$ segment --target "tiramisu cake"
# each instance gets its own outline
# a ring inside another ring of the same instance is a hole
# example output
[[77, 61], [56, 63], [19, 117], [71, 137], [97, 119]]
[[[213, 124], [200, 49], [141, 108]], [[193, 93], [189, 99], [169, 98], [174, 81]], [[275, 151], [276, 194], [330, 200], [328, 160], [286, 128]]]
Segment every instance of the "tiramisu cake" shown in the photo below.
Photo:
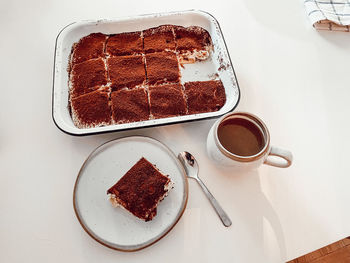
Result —
[[145, 53], [159, 52], [164, 51], [175, 51], [176, 45], [174, 36], [173, 27], [172, 25], [164, 25], [157, 27], [148, 29], [143, 31], [143, 37], [144, 49]]
[[74, 64], [80, 63], [87, 60], [102, 57], [104, 57], [105, 53], [104, 55], [105, 44], [107, 36], [101, 33], [93, 33], [85, 37], [81, 38], [79, 42], [73, 45], [71, 57], [71, 63]]
[[118, 90], [124, 88], [133, 88], [144, 83], [146, 80], [146, 75], [145, 71], [144, 60], [141, 55], [134, 55], [132, 56], [119, 56], [111, 57], [107, 58], [107, 62], [108, 72], [110, 83], [112, 91]]
[[154, 84], [171, 83], [175, 83], [179, 82], [180, 75], [178, 62], [176, 54], [173, 52], [155, 52], [157, 53], [146, 54], [145, 59], [146, 57], [146, 62], [147, 80], [148, 84], [152, 85]]
[[185, 88], [185, 92], [187, 99], [188, 113], [191, 114], [207, 112], [211, 112], [219, 110], [225, 103], [226, 101], [225, 91], [222, 82], [218, 80], [214, 81], [204, 81], [188, 82], [184, 84]]
[[127, 32], [129, 33], [125, 33], [110, 35], [107, 40], [106, 45], [106, 55], [111, 56], [121, 56], [137, 54], [141, 54], [143, 50], [143, 44], [141, 36], [141, 32]]
[[107, 84], [107, 72], [105, 66], [104, 60], [101, 58], [97, 58], [95, 59], [91, 59], [78, 64], [74, 64], [71, 71], [70, 76], [70, 80], [71, 86], [70, 95], [72, 99], [79, 96], [93, 91]]
[[93, 33], [80, 39], [78, 43], [74, 44], [71, 53], [69, 67], [69, 106], [73, 122], [77, 128], [90, 128], [108, 125], [119, 124], [214, 111], [219, 110], [224, 104], [226, 100], [225, 91], [220, 80], [183, 83], [181, 78], [180, 65], [206, 59], [209, 57], [213, 45], [209, 34], [205, 29], [195, 26], [186, 27], [171, 25], [163, 25], [146, 30], [108, 35], [100, 33]]
[[157, 215], [157, 205], [168, 195], [168, 191], [171, 189], [173, 184], [169, 177], [163, 174], [152, 164], [144, 158], [142, 157], [135, 165], [131, 167], [121, 179], [117, 183], [107, 190], [111, 203], [115, 207], [122, 207], [137, 217], [145, 221], [150, 221]]
[[103, 90], [97, 90], [71, 99], [71, 104], [72, 118], [74, 123], [79, 127], [89, 128], [98, 125], [111, 125], [111, 110], [109, 104], [109, 93], [102, 89]]
[[164, 118], [173, 116], [177, 116], [186, 115], [187, 111], [185, 96], [184, 95], [182, 85], [178, 84], [166, 84], [168, 85], [150, 86], [149, 89], [149, 94], [150, 112], [154, 118]]
[[113, 121], [118, 124], [120, 123], [135, 122], [139, 121], [148, 120], [150, 113], [148, 99], [146, 90], [143, 88], [135, 88], [133, 89], [124, 89], [117, 91], [111, 93], [112, 117]]
[[176, 49], [179, 57], [179, 62], [183, 64], [188, 63], [193, 63], [197, 60], [206, 60], [210, 56], [210, 52], [213, 47], [211, 39], [209, 33], [204, 29], [200, 27], [196, 26], [186, 27], [178, 26], [174, 26], [175, 40], [177, 45]]

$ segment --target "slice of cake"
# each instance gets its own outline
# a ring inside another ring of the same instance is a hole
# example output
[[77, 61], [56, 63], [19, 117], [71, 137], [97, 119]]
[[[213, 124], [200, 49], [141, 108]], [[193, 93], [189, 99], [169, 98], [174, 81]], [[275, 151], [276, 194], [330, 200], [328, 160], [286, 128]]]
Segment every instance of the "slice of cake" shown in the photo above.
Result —
[[109, 194], [112, 205], [116, 207], [119, 205], [137, 217], [145, 221], [150, 221], [157, 215], [157, 204], [167, 196], [168, 192], [172, 187], [172, 182], [169, 177], [163, 174], [153, 165], [143, 157], [117, 182], [117, 183], [107, 190], [107, 194]]
[[143, 58], [140, 54], [136, 56], [121, 56], [111, 57], [107, 59], [108, 74], [112, 84], [111, 86], [113, 91], [115, 91], [126, 87], [128, 88], [132, 88], [143, 83], [146, 79], [145, 67], [144, 65]]
[[174, 116], [185, 115], [186, 113], [186, 104], [181, 84], [166, 84], [168, 85], [154, 86], [150, 86], [149, 89], [150, 108], [150, 112], [154, 118], [162, 118]]
[[210, 81], [204, 81], [188, 82], [184, 84], [185, 88], [185, 92], [187, 99], [188, 110], [188, 114], [191, 114], [207, 112], [217, 111], [225, 104], [226, 100], [225, 90], [223, 85], [220, 80], [212, 80]]
[[109, 104], [109, 95], [107, 91], [102, 89], [103, 90], [97, 90], [81, 96], [71, 99], [71, 108], [72, 118], [75, 125], [79, 128], [88, 128], [102, 126], [111, 124], [111, 110]]
[[141, 32], [139, 31], [137, 32], [133, 32], [123, 33], [112, 35], [107, 39], [106, 46], [106, 53], [111, 56], [132, 55], [136, 53], [141, 53], [143, 49], [142, 47], [142, 43]]
[[152, 53], [146, 54], [146, 64], [147, 78], [148, 84], [152, 85], [157, 84], [168, 83], [179, 82], [180, 75], [178, 63], [177, 58], [175, 53], [171, 52], [158, 52], [156, 53]]
[[79, 64], [74, 65], [70, 74], [70, 79], [71, 89], [70, 93], [71, 97], [76, 97], [89, 92], [95, 90], [101, 86], [107, 84], [107, 73], [104, 61], [101, 57], [97, 59], [93, 59], [85, 61]]
[[157, 52], [162, 51], [175, 51], [175, 40], [173, 30], [173, 26], [169, 25], [164, 25], [157, 27], [148, 29], [143, 31], [143, 41], [144, 49], [145, 53]]
[[196, 26], [186, 27], [178, 26], [174, 26], [175, 37], [176, 43], [176, 49], [178, 53], [179, 57], [179, 62], [183, 64], [188, 63], [193, 63], [197, 60], [203, 60], [207, 59], [210, 55], [210, 51], [212, 48], [212, 42], [209, 34], [206, 30], [201, 27]]
[[78, 43], [74, 44], [72, 51], [71, 57], [71, 61], [72, 65], [83, 62], [84, 61], [95, 58], [103, 57], [104, 56], [104, 52], [105, 44], [107, 36], [101, 33], [93, 33], [89, 35], [80, 39]]
[[148, 99], [146, 91], [144, 88], [137, 88], [135, 89], [124, 89], [117, 91], [111, 93], [112, 117], [115, 123], [126, 123], [140, 121], [149, 119], [149, 110]]

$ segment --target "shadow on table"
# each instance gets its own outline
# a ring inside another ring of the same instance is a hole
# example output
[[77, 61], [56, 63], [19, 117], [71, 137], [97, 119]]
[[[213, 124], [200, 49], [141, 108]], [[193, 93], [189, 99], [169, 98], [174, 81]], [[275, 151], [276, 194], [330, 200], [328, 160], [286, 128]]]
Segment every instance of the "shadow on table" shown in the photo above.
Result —
[[305, 30], [305, 24], [307, 24], [307, 16], [302, 2], [296, 1], [286, 1], [274, 0], [260, 1], [248, 0], [244, 1], [245, 5], [254, 19], [260, 24], [268, 28], [273, 31], [280, 33], [280, 34], [292, 36], [294, 38], [304, 38], [303, 34], [302, 34]]
[[[315, 30], [318, 34], [319, 37], [326, 41], [330, 44], [335, 46], [335, 48], [342, 50], [350, 50], [349, 39], [350, 41], [350, 33], [346, 32], [325, 31], [316, 30], [315, 28]], [[318, 48], [322, 53], [321, 47], [318, 47]], [[335, 52], [339, 52], [340, 51], [334, 50]]]
[[231, 208], [230, 215], [233, 222], [233, 228], [244, 227], [249, 234], [250, 242], [254, 241], [256, 247], [261, 249], [266, 259], [260, 262], [285, 262], [287, 257], [285, 240], [281, 223], [277, 214], [262, 190], [259, 174], [259, 170], [245, 171], [231, 171], [225, 168], [220, 169], [218, 169], [226, 182], [232, 190], [227, 194], [226, 198], [230, 200]]
[[293, 38], [309, 41], [310, 37], [310, 33], [315, 33], [325, 40], [333, 44], [338, 48], [349, 49], [349, 44], [350, 34], [347, 32], [323, 31], [314, 29], [311, 24], [301, 1], [286, 1], [272, 0], [262, 1], [246, 0], [244, 2], [251, 15], [256, 21], [259, 24], [279, 34], [287, 35]]

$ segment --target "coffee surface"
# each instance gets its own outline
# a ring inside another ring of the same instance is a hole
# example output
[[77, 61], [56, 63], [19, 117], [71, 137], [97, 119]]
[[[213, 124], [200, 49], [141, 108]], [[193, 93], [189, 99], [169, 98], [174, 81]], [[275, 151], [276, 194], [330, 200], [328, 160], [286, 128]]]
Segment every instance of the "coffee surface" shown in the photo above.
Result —
[[260, 152], [263, 148], [265, 144], [264, 137], [261, 130], [255, 124], [248, 120], [241, 118], [232, 118], [225, 120], [219, 125], [218, 130], [218, 138], [222, 146], [227, 150], [232, 153], [236, 155], [243, 156], [251, 156], [256, 154]]

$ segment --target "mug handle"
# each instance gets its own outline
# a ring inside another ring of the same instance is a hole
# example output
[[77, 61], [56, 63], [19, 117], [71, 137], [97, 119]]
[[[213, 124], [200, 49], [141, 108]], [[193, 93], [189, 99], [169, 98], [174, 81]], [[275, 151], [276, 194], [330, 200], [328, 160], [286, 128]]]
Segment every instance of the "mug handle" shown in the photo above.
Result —
[[[292, 163], [293, 157], [291, 152], [290, 151], [279, 148], [272, 146], [266, 160], [264, 162], [265, 164], [273, 166], [282, 168], [286, 168], [290, 166]], [[271, 156], [276, 156], [281, 158], [279, 159], [273, 159], [269, 157]]]

